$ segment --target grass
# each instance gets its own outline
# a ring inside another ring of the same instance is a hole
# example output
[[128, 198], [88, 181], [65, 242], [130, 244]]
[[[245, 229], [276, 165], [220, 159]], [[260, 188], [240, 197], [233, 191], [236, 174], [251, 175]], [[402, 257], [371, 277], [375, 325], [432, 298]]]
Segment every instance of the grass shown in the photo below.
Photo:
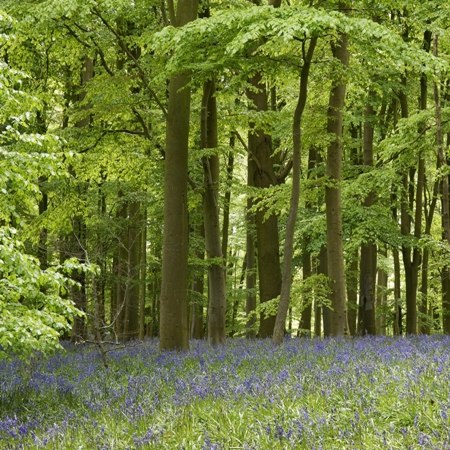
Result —
[[289, 339], [278, 349], [268, 340], [232, 340], [222, 347], [211, 349], [203, 342], [193, 341], [189, 353], [159, 353], [156, 340], [108, 352], [109, 368], [103, 367], [100, 356], [94, 347], [67, 345], [67, 352], [30, 363], [14, 361], [0, 363], [0, 449], [199, 449], [203, 450], [260, 449], [450, 449], [450, 336], [421, 336], [405, 338], [384, 337], [334, 340]]

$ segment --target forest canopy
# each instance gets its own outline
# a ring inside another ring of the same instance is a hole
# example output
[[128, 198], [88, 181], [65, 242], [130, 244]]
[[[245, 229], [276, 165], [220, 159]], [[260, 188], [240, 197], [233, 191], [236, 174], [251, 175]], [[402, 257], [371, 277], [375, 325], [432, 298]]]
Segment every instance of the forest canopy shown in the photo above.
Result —
[[2, 0], [0, 18], [0, 356], [55, 350], [62, 338], [76, 341], [117, 342], [159, 335], [161, 350], [189, 348], [189, 339], [207, 338], [211, 345], [222, 344], [227, 337], [270, 337], [279, 344], [285, 335], [312, 336], [450, 333], [450, 201], [449, 197], [450, 95], [450, 7], [449, 2], [392, 0], [375, 1], [291, 0], [174, 1], [134, 0]]

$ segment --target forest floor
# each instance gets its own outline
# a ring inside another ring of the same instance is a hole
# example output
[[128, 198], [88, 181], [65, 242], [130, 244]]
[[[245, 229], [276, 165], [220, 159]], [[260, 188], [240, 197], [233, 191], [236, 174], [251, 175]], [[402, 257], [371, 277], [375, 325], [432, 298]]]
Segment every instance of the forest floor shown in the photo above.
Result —
[[28, 362], [0, 361], [0, 449], [186, 449], [216, 450], [247, 449], [450, 449], [450, 336], [421, 336], [404, 338], [381, 337], [348, 339], [289, 339], [278, 349], [268, 340], [229, 340], [226, 345], [211, 350], [205, 342], [193, 341], [189, 353], [159, 353], [156, 339], [108, 351], [106, 368], [96, 347], [85, 345], [66, 345], [66, 351], [46, 359], [37, 357]]

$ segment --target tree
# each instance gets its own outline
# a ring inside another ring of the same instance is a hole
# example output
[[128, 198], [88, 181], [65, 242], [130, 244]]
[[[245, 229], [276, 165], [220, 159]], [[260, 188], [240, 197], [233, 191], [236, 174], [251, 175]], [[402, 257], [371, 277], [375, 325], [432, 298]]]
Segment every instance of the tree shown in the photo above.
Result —
[[[0, 158], [2, 165], [0, 176], [0, 190], [2, 194], [0, 202], [0, 259], [2, 263], [0, 270], [0, 358], [13, 355], [26, 358], [36, 351], [47, 353], [62, 349], [59, 341], [62, 335], [69, 331], [75, 318], [84, 315], [66, 295], [68, 289], [75, 285], [68, 276], [74, 270], [82, 270], [78, 263], [70, 260], [58, 265], [52, 265], [29, 254], [20, 238], [23, 228], [23, 223], [20, 219], [28, 202], [23, 202], [28, 196], [41, 195], [39, 180], [45, 179], [54, 181], [65, 176], [64, 164], [55, 152], [59, 144], [50, 133], [42, 134], [34, 133], [26, 119], [36, 115], [36, 111], [41, 111], [42, 105], [37, 98], [19, 88], [23, 83], [22, 79], [28, 75], [14, 70], [4, 62], [0, 66], [0, 78], [2, 82], [2, 89], [0, 95], [3, 107], [0, 113]], [[41, 151], [44, 144], [48, 151]], [[20, 119], [11, 121], [12, 116]], [[9, 18], [2, 16], [2, 21]]]
[[292, 127], [293, 129], [293, 176], [289, 215], [286, 227], [282, 279], [280, 299], [273, 335], [273, 342], [279, 345], [283, 340], [285, 324], [289, 305], [292, 280], [292, 263], [294, 248], [294, 235], [300, 195], [300, 179], [301, 157], [301, 120], [305, 107], [307, 98], [309, 73], [312, 59], [317, 42], [317, 37], [313, 36], [310, 41], [307, 50], [305, 51], [306, 46], [304, 41], [302, 46], [303, 56], [303, 64], [300, 75], [300, 83], [297, 103], [294, 114]]
[[[160, 304], [160, 350], [185, 350], [189, 347], [188, 339], [187, 300], [188, 278], [187, 270], [188, 258], [188, 227], [187, 204], [188, 148], [190, 109], [190, 90], [188, 86], [191, 77], [189, 71], [171, 76], [169, 84], [166, 137], [164, 199], [164, 228], [162, 264], [162, 274]], [[197, 13], [197, 2], [193, 0], [180, 0], [175, 10], [173, 1], [168, 2], [171, 23], [179, 28], [195, 18]]]
[[[342, 177], [342, 165], [343, 111], [345, 100], [346, 83], [344, 74], [340, 73], [339, 78], [335, 80], [330, 92], [328, 112], [327, 132], [331, 135], [326, 158], [328, 183], [325, 190], [327, 226], [328, 275], [331, 279], [332, 287], [331, 301], [333, 309], [331, 315], [331, 335], [340, 336], [344, 334], [346, 327], [346, 299], [343, 245], [342, 218], [341, 187]], [[349, 64], [348, 37], [344, 33], [340, 33], [336, 42], [331, 44], [334, 58], [345, 68]]]
[[[225, 337], [225, 318], [226, 302], [224, 261], [220, 236], [219, 211], [219, 158], [217, 154], [202, 157], [204, 176], [204, 222], [206, 251], [209, 265], [208, 270], [208, 290], [209, 294], [208, 313], [208, 340], [213, 345], [224, 343]], [[201, 145], [203, 149], [213, 151], [217, 146], [217, 109], [215, 95], [215, 80], [209, 80], [204, 83], [203, 92], [201, 118]]]

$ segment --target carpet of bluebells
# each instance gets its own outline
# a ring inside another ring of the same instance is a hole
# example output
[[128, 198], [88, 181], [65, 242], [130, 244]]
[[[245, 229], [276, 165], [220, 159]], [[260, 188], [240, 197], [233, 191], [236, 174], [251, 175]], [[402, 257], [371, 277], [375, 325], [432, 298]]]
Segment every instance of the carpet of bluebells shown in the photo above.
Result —
[[157, 341], [152, 340], [107, 352], [108, 368], [103, 365], [101, 356], [94, 346], [66, 346], [67, 351], [47, 359], [34, 358], [26, 363], [18, 361], [0, 362], [0, 449], [198, 449], [202, 450], [223, 449], [450, 449], [450, 336], [422, 336], [406, 338], [385, 337], [331, 340], [289, 339], [278, 349], [268, 340], [230, 340], [225, 346], [213, 349], [203, 342], [193, 341], [188, 353], [159, 353]]

